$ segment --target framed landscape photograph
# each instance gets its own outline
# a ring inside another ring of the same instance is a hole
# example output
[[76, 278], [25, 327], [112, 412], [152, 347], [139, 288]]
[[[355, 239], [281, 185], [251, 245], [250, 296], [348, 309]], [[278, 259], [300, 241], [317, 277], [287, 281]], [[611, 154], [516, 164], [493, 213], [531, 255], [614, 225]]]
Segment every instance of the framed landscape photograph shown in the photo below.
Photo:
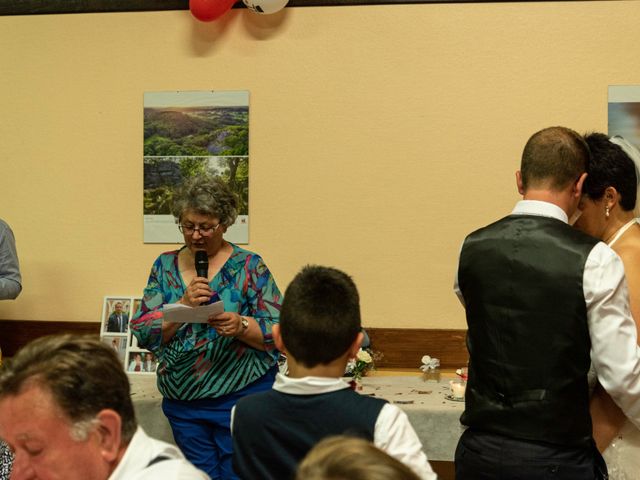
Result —
[[236, 195], [239, 201], [238, 218], [228, 229], [224, 237], [233, 243], [248, 244], [249, 208], [249, 148], [249, 91], [178, 91], [174, 92], [148, 92], [144, 94], [144, 166], [143, 195], [144, 243], [182, 243], [184, 239], [178, 228], [171, 209], [175, 192], [186, 179], [206, 173], [222, 179]]

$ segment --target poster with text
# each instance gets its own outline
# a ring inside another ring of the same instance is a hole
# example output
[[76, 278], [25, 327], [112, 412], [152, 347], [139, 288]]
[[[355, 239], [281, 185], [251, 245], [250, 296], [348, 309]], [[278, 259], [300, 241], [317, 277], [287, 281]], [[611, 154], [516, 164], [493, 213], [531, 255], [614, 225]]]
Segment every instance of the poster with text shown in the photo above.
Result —
[[608, 132], [609, 136], [619, 135], [622, 136], [637, 147], [640, 147], [640, 86], [609, 86], [608, 95]]
[[144, 243], [184, 243], [171, 210], [174, 193], [185, 179], [205, 173], [214, 175], [224, 180], [236, 194], [239, 200], [238, 219], [225, 233], [225, 239], [234, 243], [248, 244], [249, 212], [248, 191], [249, 157], [248, 153], [249, 123], [249, 91], [178, 91], [174, 92], [148, 92], [144, 94]]

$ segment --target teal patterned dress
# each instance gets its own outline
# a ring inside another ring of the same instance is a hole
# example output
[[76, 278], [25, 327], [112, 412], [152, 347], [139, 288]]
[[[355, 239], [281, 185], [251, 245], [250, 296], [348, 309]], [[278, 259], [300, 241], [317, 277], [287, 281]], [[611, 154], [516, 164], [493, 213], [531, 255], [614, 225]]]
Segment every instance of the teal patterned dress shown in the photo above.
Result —
[[155, 353], [159, 361], [157, 372], [159, 389], [163, 396], [170, 399], [186, 401], [218, 397], [238, 391], [261, 377], [276, 364], [279, 353], [275, 348], [271, 332], [272, 326], [279, 321], [281, 305], [281, 294], [267, 266], [259, 255], [232, 244], [233, 253], [209, 284], [213, 291], [211, 302], [222, 300], [226, 311], [230, 311], [255, 318], [262, 330], [266, 351], [257, 350], [236, 339], [220, 336], [207, 324], [193, 323], [183, 324], [169, 342], [163, 345], [161, 330], [164, 305], [178, 302], [187, 289], [178, 270], [178, 255], [180, 250], [163, 253], [154, 262], [140, 307], [131, 320], [130, 327], [140, 346]]

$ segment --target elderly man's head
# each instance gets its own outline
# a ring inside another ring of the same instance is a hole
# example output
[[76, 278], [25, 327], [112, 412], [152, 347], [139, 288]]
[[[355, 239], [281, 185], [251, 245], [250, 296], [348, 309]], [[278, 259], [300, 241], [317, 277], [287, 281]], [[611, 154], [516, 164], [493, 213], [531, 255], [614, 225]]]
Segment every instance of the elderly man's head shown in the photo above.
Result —
[[115, 468], [137, 427], [132, 403], [128, 379], [113, 349], [96, 338], [61, 335], [40, 338], [26, 346], [0, 370], [0, 435], [11, 447], [15, 454], [12, 479], [38, 478], [45, 480], [61, 479], [70, 480], [81, 479], [106, 480]]

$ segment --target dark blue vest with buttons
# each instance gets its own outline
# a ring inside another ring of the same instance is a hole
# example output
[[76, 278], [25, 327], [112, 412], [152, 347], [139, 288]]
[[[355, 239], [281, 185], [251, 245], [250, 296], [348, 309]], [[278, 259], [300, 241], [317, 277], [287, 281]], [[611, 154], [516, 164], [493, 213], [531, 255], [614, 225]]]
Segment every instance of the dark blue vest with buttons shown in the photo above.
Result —
[[342, 434], [361, 437], [373, 442], [376, 419], [386, 401], [361, 395], [350, 389], [343, 389], [334, 392], [312, 395], [296, 395], [286, 394], [273, 390], [248, 396], [238, 401], [235, 408], [233, 428], [233, 440], [234, 446], [233, 463], [234, 469], [240, 478], [248, 480], [286, 480], [294, 478], [297, 465], [313, 446], [327, 436]]
[[597, 240], [556, 219], [529, 215], [512, 215], [471, 234], [465, 241], [461, 253], [458, 275], [459, 286], [465, 301], [468, 328], [467, 341], [470, 358], [465, 410], [461, 418], [462, 424], [515, 438], [566, 445], [586, 445], [591, 440], [591, 425], [587, 376], [590, 364], [590, 341], [583, 287], [583, 273], [586, 260]]

